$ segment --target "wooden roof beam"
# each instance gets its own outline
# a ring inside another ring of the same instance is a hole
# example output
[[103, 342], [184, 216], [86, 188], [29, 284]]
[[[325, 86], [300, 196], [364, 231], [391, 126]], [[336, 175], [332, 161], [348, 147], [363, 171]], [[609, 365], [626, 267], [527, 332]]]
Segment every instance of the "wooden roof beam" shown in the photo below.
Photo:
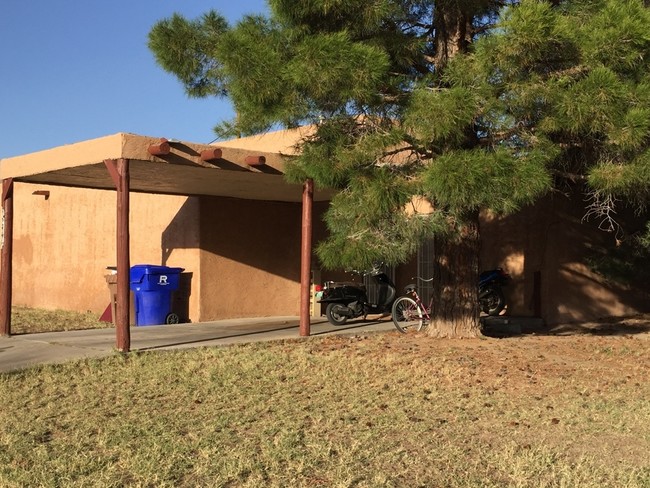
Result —
[[203, 161], [208, 162], [217, 160], [222, 158], [222, 150], [219, 148], [212, 148], [214, 149], [209, 149], [203, 150], [200, 154], [200, 159]]
[[266, 164], [266, 160], [265, 156], [257, 155], [258, 156], [252, 155], [250, 155], [245, 157], [245, 163], [250, 166], [257, 167], [263, 166]]
[[160, 138], [160, 142], [157, 144], [151, 144], [148, 148], [148, 153], [154, 156], [160, 156], [169, 154], [171, 150], [171, 146], [168, 140], [164, 138]]

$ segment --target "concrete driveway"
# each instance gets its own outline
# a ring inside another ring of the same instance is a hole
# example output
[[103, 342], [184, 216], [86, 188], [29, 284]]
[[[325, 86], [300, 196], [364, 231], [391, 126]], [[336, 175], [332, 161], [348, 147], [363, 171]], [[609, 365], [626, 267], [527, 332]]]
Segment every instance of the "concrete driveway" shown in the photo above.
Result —
[[[199, 347], [223, 346], [229, 344], [288, 339], [299, 339], [299, 317], [271, 317], [265, 318], [237, 319], [189, 324], [131, 327], [131, 351], [140, 351], [180, 349]], [[74, 331], [26, 334], [0, 338], [0, 372], [12, 371], [39, 364], [58, 363], [81, 358], [102, 357], [117, 353], [116, 348], [115, 328]], [[311, 337], [335, 334], [354, 334], [370, 332], [395, 330], [390, 317], [375, 320], [361, 321], [353, 321], [343, 326], [333, 326], [323, 319], [314, 319], [311, 324]]]

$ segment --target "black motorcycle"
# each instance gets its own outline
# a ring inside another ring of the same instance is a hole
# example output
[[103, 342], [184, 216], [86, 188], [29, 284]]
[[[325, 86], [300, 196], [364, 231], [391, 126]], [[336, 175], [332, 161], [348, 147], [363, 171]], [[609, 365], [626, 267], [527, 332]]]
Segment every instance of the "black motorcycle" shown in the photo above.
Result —
[[495, 316], [499, 315], [506, 305], [505, 298], [501, 287], [507, 284], [510, 279], [510, 275], [504, 272], [500, 267], [492, 270], [484, 271], [479, 275], [479, 289], [478, 293], [481, 313], [482, 312], [490, 316]]
[[390, 313], [394, 301], [396, 297], [396, 288], [388, 276], [378, 268], [374, 268], [369, 272], [364, 274], [371, 280], [368, 287], [361, 283], [347, 282], [336, 282], [330, 281], [325, 283], [321, 298], [318, 302], [326, 305], [325, 314], [329, 322], [334, 325], [343, 325], [350, 319], [361, 317], [365, 319], [367, 315]]

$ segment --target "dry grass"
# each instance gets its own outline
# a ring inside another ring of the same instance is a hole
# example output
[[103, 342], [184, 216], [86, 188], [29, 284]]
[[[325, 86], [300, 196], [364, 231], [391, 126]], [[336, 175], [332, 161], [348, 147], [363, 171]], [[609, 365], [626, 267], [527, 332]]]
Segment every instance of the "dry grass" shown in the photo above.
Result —
[[90, 312], [83, 313], [59, 310], [49, 310], [20, 307], [12, 307], [11, 324], [11, 330], [12, 334], [34, 333], [86, 329], [103, 328], [112, 327], [111, 322], [100, 322], [98, 314]]
[[188, 487], [203, 486], [242, 487], [646, 487], [650, 486], [650, 394], [647, 337], [585, 336], [447, 341], [389, 333], [350, 337], [346, 336], [172, 352], [144, 353], [44, 367], [0, 375], [0, 395], [4, 402], [0, 418], [0, 485], [8, 487], [38, 486], [95, 487], [150, 486]]

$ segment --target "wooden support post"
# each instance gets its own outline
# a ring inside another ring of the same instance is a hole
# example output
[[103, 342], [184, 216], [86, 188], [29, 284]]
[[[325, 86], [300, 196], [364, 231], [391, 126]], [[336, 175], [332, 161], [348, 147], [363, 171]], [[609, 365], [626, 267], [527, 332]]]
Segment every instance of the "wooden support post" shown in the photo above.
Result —
[[1, 250], [0, 265], [1, 269], [0, 274], [0, 336], [9, 336], [11, 332], [12, 287], [13, 222], [13, 179], [9, 178], [2, 180], [2, 215], [0, 243]]
[[129, 224], [130, 191], [129, 160], [124, 158], [116, 160], [106, 160], [105, 164], [115, 184], [117, 191], [117, 278], [115, 327], [116, 331], [116, 347], [119, 352], [130, 352], [130, 326], [129, 322], [130, 310], [130, 254], [129, 245], [130, 239]]
[[300, 299], [300, 336], [310, 336], [310, 312], [311, 270], [311, 255], [312, 251], [311, 246], [313, 221], [312, 214], [313, 202], [314, 184], [312, 179], [307, 179], [303, 185], [302, 206], [302, 228], [301, 251], [301, 276]]

